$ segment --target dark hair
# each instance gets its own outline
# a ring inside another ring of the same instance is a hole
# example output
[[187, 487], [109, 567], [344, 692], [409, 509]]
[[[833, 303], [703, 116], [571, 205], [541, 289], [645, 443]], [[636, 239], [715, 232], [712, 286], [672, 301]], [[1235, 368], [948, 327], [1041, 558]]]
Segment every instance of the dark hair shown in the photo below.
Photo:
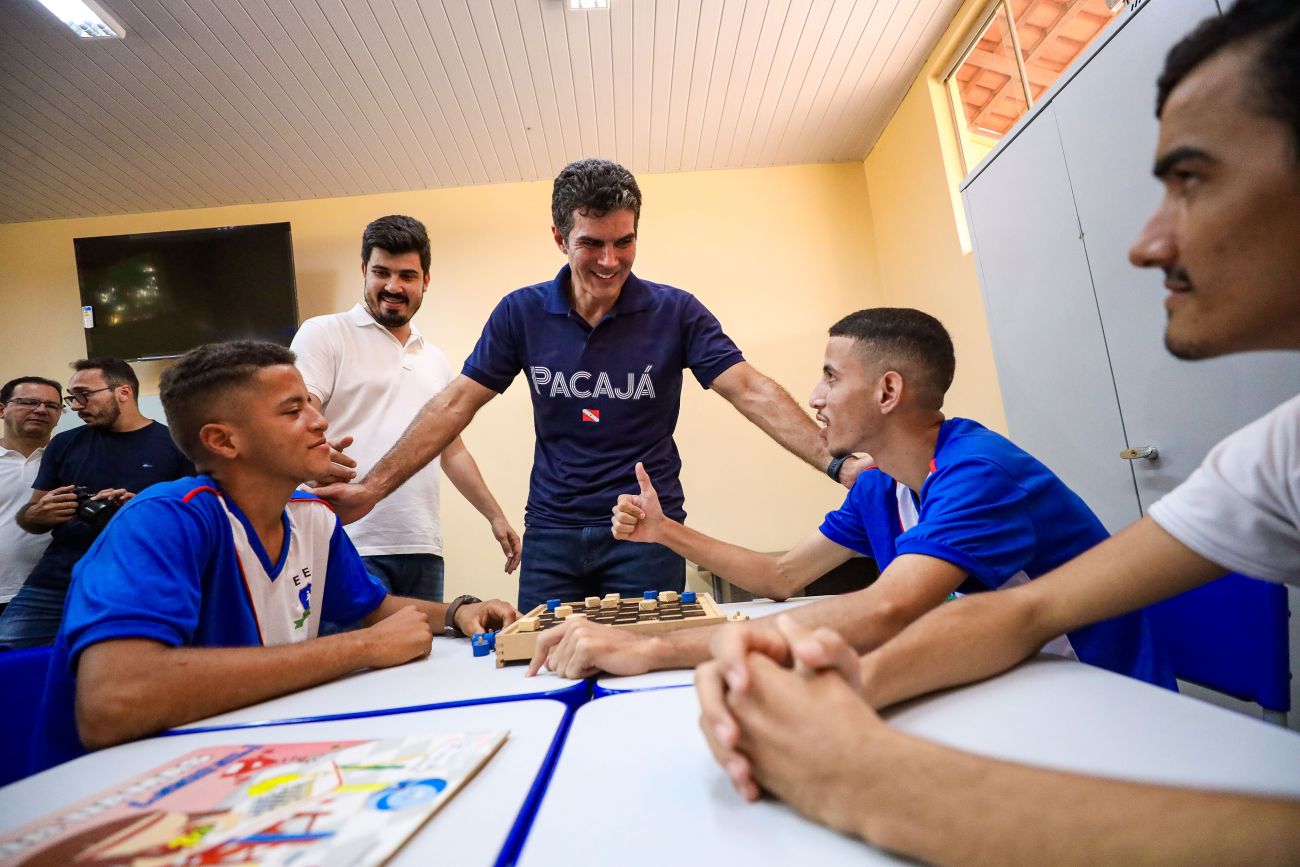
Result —
[[12, 397], [17, 386], [23, 384], [39, 384], [53, 388], [56, 392], [62, 395], [62, 386], [58, 382], [38, 376], [22, 376], [9, 381], [0, 386], [0, 403], [7, 403]]
[[377, 247], [391, 254], [419, 252], [422, 269], [426, 275], [429, 271], [431, 260], [431, 249], [426, 227], [418, 220], [409, 216], [397, 215], [390, 215], [373, 220], [365, 229], [363, 233], [361, 256], [363, 264], [368, 262], [373, 248]]
[[833, 325], [828, 332], [831, 337], [847, 337], [865, 344], [864, 349], [879, 356], [888, 365], [904, 368], [900, 373], [919, 375], [918, 393], [930, 407], [937, 410], [942, 407], [944, 397], [953, 380], [955, 369], [955, 354], [950, 336], [940, 321], [928, 314], [912, 308], [870, 308], [850, 314]]
[[1300, 159], [1300, 4], [1293, 0], [1238, 0], [1224, 15], [1207, 18], [1170, 50], [1157, 85], [1157, 117], [1161, 116], [1168, 98], [1177, 85], [1198, 66], [1225, 48], [1247, 40], [1257, 40], [1260, 48], [1253, 62], [1253, 72], [1245, 86], [1257, 109], [1287, 126], [1292, 134], [1294, 154]]
[[552, 200], [552, 216], [554, 225], [566, 242], [574, 226], [573, 212], [578, 211], [583, 215], [601, 217], [615, 210], [629, 209], [634, 215], [634, 227], [638, 224], [642, 200], [641, 192], [632, 173], [617, 163], [597, 158], [584, 158], [568, 164], [554, 180]]
[[188, 352], [162, 374], [160, 381], [160, 396], [172, 437], [178, 446], [196, 465], [200, 465], [204, 452], [199, 436], [200, 429], [214, 419], [214, 407], [233, 390], [247, 384], [259, 370], [267, 367], [294, 364], [296, 355], [289, 349], [274, 343], [258, 341], [233, 341], [203, 345]]
[[108, 357], [93, 357], [74, 361], [71, 365], [74, 371], [100, 370], [103, 375], [107, 386], [115, 387], [129, 385], [132, 390], [132, 398], [138, 402], [139, 394], [139, 380], [132, 367], [126, 362], [116, 358]]

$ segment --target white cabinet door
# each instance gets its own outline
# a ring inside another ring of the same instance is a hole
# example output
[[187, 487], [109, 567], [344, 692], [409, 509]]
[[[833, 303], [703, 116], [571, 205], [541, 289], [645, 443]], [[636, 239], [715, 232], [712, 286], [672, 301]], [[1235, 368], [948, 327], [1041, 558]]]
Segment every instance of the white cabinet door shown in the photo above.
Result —
[[[1168, 48], [1200, 20], [1219, 11], [1213, 0], [1150, 0], [1058, 95], [1053, 103], [1071, 179], [1129, 446], [1156, 445], [1159, 459], [1133, 462], [1139, 495], [1144, 509], [1187, 477], [1217, 440], [1296, 393], [1300, 386], [1300, 354], [1264, 353], [1193, 362], [1177, 361], [1164, 350], [1163, 273], [1135, 268], [1127, 261], [1127, 250], [1160, 196], [1160, 186], [1151, 174], [1159, 125], [1154, 115], [1156, 81]], [[1118, 463], [1122, 441], [1106, 443], [1104, 459]]]
[[965, 200], [1011, 439], [1049, 466], [1089, 504], [1113, 533], [1140, 517], [1131, 469], [1117, 457], [1125, 441], [1099, 317], [1052, 107], [1048, 106], [965, 190]]

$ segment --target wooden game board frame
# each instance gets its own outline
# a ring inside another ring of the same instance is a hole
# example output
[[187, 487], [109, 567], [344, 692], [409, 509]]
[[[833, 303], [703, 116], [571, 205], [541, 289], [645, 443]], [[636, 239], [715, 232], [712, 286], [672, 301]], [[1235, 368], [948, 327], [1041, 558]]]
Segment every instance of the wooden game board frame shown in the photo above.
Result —
[[[613, 628], [646, 635], [662, 634], [683, 629], [717, 624], [727, 622], [728, 618], [709, 593], [696, 593], [696, 602], [704, 611], [704, 616], [665, 621], [648, 621], [614, 625]], [[532, 658], [538, 637], [544, 630], [525, 632], [519, 631], [520, 621], [529, 618], [536, 618], [546, 611], [546, 605], [539, 605], [521, 618], [499, 632], [496, 638], [496, 666], [501, 667], [511, 662], [526, 661]], [[565, 603], [571, 605], [576, 613], [583, 613], [585, 601]], [[623, 601], [633, 601], [636, 597], [625, 597]]]

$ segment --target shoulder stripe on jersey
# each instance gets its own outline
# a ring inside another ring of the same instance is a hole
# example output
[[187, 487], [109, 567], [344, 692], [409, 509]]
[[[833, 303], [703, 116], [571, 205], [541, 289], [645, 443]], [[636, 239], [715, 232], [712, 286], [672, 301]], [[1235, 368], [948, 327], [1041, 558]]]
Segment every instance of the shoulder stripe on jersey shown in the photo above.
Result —
[[220, 492], [214, 487], [205, 485], [196, 488], [187, 493], [182, 499], [182, 501], [187, 503], [198, 494], [205, 492], [220, 496]]

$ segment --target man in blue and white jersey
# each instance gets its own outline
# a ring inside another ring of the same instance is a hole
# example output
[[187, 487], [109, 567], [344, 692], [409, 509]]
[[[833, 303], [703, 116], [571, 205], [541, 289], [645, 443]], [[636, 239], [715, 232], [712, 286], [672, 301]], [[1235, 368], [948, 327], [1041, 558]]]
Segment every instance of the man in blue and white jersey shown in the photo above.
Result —
[[[160, 395], [175, 442], [194, 462], [201, 474], [149, 487], [122, 508], [77, 566], [49, 672], [35, 759], [39, 767], [69, 758], [86, 748], [101, 748], [328, 681], [358, 669], [396, 666], [429, 653], [432, 631], [463, 635], [511, 623], [517, 613], [502, 601], [443, 604], [391, 595], [370, 576], [328, 504], [296, 487], [329, 471], [330, 447], [325, 438], [326, 420], [311, 402], [290, 350], [274, 344], [245, 341], [199, 347], [165, 371]], [[321, 619], [363, 623], [365, 629], [317, 638]]]
[[[639, 467], [640, 494], [620, 496], [612, 519], [614, 538], [662, 544], [755, 594], [781, 599], [791, 595], [857, 553], [875, 558], [882, 575], [864, 590], [800, 608], [791, 615], [804, 623], [837, 627], [859, 652], [877, 647], [955, 592], [970, 593], [1014, 587], [1045, 573], [1106, 538], [1107, 532], [1085, 503], [1044, 465], [1000, 435], [969, 419], [946, 418], [940, 409], [956, 369], [951, 339], [938, 319], [909, 308], [874, 308], [853, 313], [831, 327], [822, 376], [810, 398], [831, 453], [870, 452], [877, 464], [861, 472], [841, 508], [828, 514], [821, 526], [783, 555], [759, 553], [710, 538], [666, 516], [647, 472]], [[628, 637], [618, 630], [585, 624], [541, 637], [531, 670], [546, 666], [567, 677], [581, 677], [597, 669], [619, 674], [693, 665], [706, 659], [712, 630], [688, 630], [650, 638]], [[1139, 612], [1057, 636], [1046, 649], [1155, 683], [1172, 687], [1173, 676], [1154, 646], [1145, 616]], [[759, 636], [772, 627], [752, 624]]]
[[608, 507], [619, 494], [637, 490], [634, 463], [643, 460], [661, 482], [665, 510], [679, 521], [685, 518], [680, 459], [674, 440], [684, 370], [689, 369], [701, 386], [716, 391], [783, 447], [843, 484], [851, 484], [859, 462], [849, 457], [832, 460], [810, 419], [779, 385], [750, 366], [714, 316], [692, 294], [633, 275], [642, 194], [631, 172], [608, 160], [584, 159], [567, 166], [555, 180], [552, 200], [553, 238], [568, 262], [553, 279], [511, 292], [496, 306], [459, 377], [425, 406], [398, 443], [358, 484], [319, 488], [347, 523], [362, 516], [454, 441], [480, 408], [524, 373], [531, 393], [537, 442], [526, 511], [519, 605], [525, 611], [547, 598], [576, 599], [612, 592], [639, 594], [644, 589], [682, 589], [685, 563], [678, 554], [660, 546], [619, 546], [608, 536]]

